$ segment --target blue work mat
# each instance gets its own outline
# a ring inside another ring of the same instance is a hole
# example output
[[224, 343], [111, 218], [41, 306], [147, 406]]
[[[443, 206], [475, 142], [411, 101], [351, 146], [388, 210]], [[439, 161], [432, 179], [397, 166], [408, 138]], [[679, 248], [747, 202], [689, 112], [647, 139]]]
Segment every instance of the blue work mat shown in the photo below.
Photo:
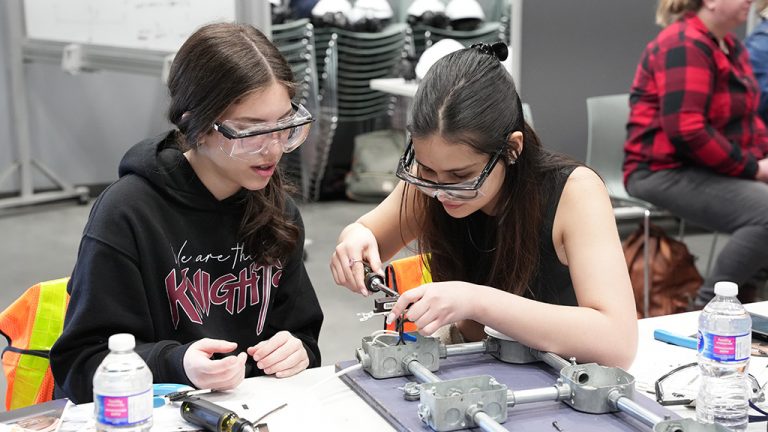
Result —
[[[510, 431], [540, 432], [558, 432], [553, 422], [564, 432], [575, 432], [652, 431], [650, 427], [624, 413], [590, 414], [579, 412], [562, 402], [547, 401], [514, 406], [508, 410], [508, 418], [502, 425]], [[543, 363], [516, 365], [501, 362], [486, 354], [474, 354], [440, 359], [440, 369], [434, 374], [444, 380], [480, 375], [490, 375], [513, 391], [554, 386], [558, 375], [552, 368]], [[399, 431], [420, 432], [433, 430], [421, 421], [417, 414], [418, 401], [405, 401], [401, 388], [409, 381], [415, 381], [414, 377], [404, 377], [375, 380], [363, 370], [359, 369], [341, 376], [342, 380]], [[632, 399], [638, 404], [661, 417], [669, 415], [672, 420], [681, 418], [637, 391]], [[352, 365], [357, 361], [346, 361], [335, 364], [337, 371]]]

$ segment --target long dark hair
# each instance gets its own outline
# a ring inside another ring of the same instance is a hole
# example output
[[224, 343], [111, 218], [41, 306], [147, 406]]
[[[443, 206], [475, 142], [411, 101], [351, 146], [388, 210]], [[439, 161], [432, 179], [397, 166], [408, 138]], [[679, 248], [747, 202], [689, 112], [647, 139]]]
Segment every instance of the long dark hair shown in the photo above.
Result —
[[[229, 23], [216, 23], [202, 27], [189, 37], [177, 53], [173, 62], [168, 80], [171, 101], [167, 117], [180, 131], [179, 145], [183, 150], [198, 146], [205, 135], [211, 132], [213, 122], [232, 105], [237, 103], [247, 94], [263, 89], [276, 82], [286, 87], [291, 98], [296, 94], [292, 71], [284, 58], [275, 47], [260, 31], [249, 25]], [[250, 254], [257, 259], [272, 262], [287, 257], [296, 246], [299, 236], [299, 229], [285, 215], [286, 186], [279, 166], [265, 189], [247, 192], [245, 213], [240, 228], [245, 238]]]
[[477, 247], [472, 238], [468, 218], [456, 219], [448, 215], [437, 200], [417, 192], [412, 194], [414, 200], [405, 200], [412, 186], [406, 185], [400, 218], [405, 218], [409, 206], [424, 210], [418, 241], [418, 253], [431, 253], [429, 264], [433, 279], [437, 281], [460, 280], [481, 283], [519, 295], [529, 289], [529, 284], [536, 275], [539, 259], [540, 230], [543, 222], [545, 201], [549, 192], [541, 187], [544, 173], [578, 163], [544, 150], [535, 132], [523, 119], [522, 105], [512, 78], [492, 51], [486, 45], [485, 50], [474, 48], [464, 49], [445, 56], [431, 67], [415, 95], [409, 131], [413, 137], [440, 136], [449, 141], [471, 145], [477, 152], [493, 155], [512, 132], [519, 131], [523, 133], [523, 147], [514, 165], [510, 165], [517, 149], [509, 149], [498, 163], [506, 163], [506, 173], [496, 201], [495, 213], [485, 230], [485, 238], [494, 243], [486, 252], [491, 253], [489, 270], [479, 272], [466, 262], [467, 251]]

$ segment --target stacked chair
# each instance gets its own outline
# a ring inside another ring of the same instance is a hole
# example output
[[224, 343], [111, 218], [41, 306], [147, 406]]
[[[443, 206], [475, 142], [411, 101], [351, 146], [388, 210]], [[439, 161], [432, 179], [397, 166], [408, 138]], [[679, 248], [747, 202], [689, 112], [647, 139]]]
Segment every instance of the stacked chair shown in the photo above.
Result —
[[413, 31], [417, 54], [428, 48], [436, 42], [443, 39], [455, 39], [467, 47], [475, 43], [491, 43], [506, 40], [505, 26], [501, 22], [495, 21], [493, 22], [486, 22], [476, 29], [469, 31], [462, 31], [424, 26], [417, 26]]
[[[370, 79], [396, 77], [399, 65], [412, 49], [412, 38], [409, 27], [402, 23], [396, 23], [388, 26], [380, 32], [372, 33], [356, 32], [335, 28], [316, 29], [315, 44], [316, 52], [325, 54], [318, 57], [316, 65], [321, 72], [320, 97], [324, 120], [332, 123], [324, 130], [323, 142], [327, 145], [320, 156], [320, 173], [324, 172], [328, 162], [331, 146], [334, 139], [338, 124], [346, 124], [364, 132], [368, 132], [388, 127], [396, 100], [395, 96], [371, 89], [369, 83]], [[351, 146], [337, 141], [340, 151], [351, 150]], [[319, 185], [315, 186], [315, 197], [319, 196]]]
[[[297, 87], [294, 102], [304, 105], [314, 116], [319, 117], [320, 106], [319, 101], [318, 73], [316, 63], [314, 32], [312, 25], [307, 18], [272, 26], [272, 40], [291, 67]], [[302, 198], [306, 200], [311, 199], [311, 191], [313, 183], [317, 182], [317, 170], [318, 152], [321, 147], [323, 122], [318, 120], [313, 126], [310, 135], [304, 144], [292, 152], [285, 155], [281, 160], [282, 169], [295, 184], [299, 185]]]
[[[381, 32], [375, 33], [354, 32], [338, 29], [330, 29], [318, 30], [316, 41], [317, 52], [326, 52], [326, 58], [317, 61], [322, 62], [323, 72], [323, 98], [333, 97], [332, 93], [324, 89], [333, 74], [335, 75], [337, 87], [336, 95], [339, 121], [363, 121], [377, 118], [388, 113], [392, 97], [388, 94], [370, 89], [369, 83], [371, 79], [397, 76], [396, 69], [410, 48], [411, 37], [409, 28], [404, 24], [398, 23], [389, 26]], [[331, 58], [334, 54], [327, 51], [330, 43], [331, 50], [336, 49], [336, 69], [329, 68], [329, 53]]]

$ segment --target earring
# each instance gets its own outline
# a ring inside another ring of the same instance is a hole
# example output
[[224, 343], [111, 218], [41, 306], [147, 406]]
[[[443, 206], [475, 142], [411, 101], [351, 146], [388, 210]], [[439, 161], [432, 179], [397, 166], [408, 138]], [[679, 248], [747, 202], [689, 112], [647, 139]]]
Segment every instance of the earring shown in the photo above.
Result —
[[519, 153], [516, 149], [512, 148], [510, 148], [508, 153], [509, 153], [508, 157], [509, 161], [509, 165], [514, 165], [519, 157]]

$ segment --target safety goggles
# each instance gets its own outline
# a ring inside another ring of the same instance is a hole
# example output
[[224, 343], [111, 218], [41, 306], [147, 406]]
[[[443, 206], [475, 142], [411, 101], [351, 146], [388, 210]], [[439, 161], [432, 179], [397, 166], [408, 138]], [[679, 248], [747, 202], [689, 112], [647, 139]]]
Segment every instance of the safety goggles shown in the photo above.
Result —
[[437, 198], [441, 195], [450, 200], [465, 201], [472, 200], [483, 195], [480, 189], [501, 157], [502, 153], [507, 147], [506, 140], [492, 156], [489, 161], [478, 176], [470, 180], [458, 183], [439, 183], [419, 177], [419, 173], [418, 164], [415, 160], [412, 138], [409, 142], [403, 155], [400, 159], [396, 173], [396, 176], [402, 180], [417, 187], [421, 192], [433, 198]]
[[257, 123], [229, 120], [214, 122], [213, 128], [224, 136], [227, 140], [220, 143], [220, 149], [233, 158], [245, 157], [261, 153], [276, 143], [281, 145], [283, 152], [288, 153], [299, 147], [306, 139], [309, 134], [311, 123], [316, 119], [302, 106], [291, 102], [293, 111], [291, 115], [276, 122], [261, 122]]

